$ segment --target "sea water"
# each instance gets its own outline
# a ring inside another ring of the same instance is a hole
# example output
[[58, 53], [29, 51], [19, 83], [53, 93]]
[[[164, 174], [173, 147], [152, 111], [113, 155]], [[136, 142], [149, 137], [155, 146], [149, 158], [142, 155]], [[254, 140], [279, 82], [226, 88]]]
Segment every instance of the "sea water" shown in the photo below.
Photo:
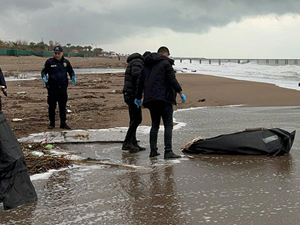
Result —
[[[74, 71], [76, 75], [81, 74], [96, 74], [113, 73], [124, 73], [125, 71], [124, 69], [106, 68], [74, 68]], [[8, 81], [16, 81], [21, 79], [24, 80], [32, 80], [38, 78], [36, 77], [40, 78], [40, 72], [25, 72], [27, 73], [18, 74], [11, 76], [5, 77], [5, 80]]]
[[[296, 90], [300, 90], [299, 84], [300, 80], [300, 66], [296, 64], [284, 64], [285, 60], [279, 60], [277, 65], [274, 60], [268, 60], [268, 64], [256, 60], [250, 61], [239, 61], [242, 63], [232, 62], [226, 62], [222, 61], [219, 65], [219, 61], [211, 61], [210, 65], [208, 60], [202, 60], [198, 59], [190, 60], [188, 59], [184, 60], [176, 59], [175, 62], [174, 69], [179, 73], [190, 73], [210, 75], [240, 80], [253, 81], [274, 84], [280, 87], [292, 89]], [[108, 73], [124, 73], [126, 69], [100, 68], [84, 68], [82, 69], [74, 69], [75, 74]], [[24, 74], [20, 74], [16, 76], [8, 77], [5, 79], [8, 81], [23, 79], [34, 79], [40, 76], [40, 73], [34, 72]]]
[[179, 60], [175, 60], [175, 64], [174, 69], [179, 73], [188, 73], [203, 74], [222, 77], [235, 79], [240, 80], [253, 81], [274, 84], [280, 87], [292, 89], [296, 90], [300, 90], [300, 88], [298, 85], [300, 81], [300, 66], [296, 65], [285, 65], [281, 63], [277, 64], [274, 63], [270, 64], [258, 64], [257, 61], [250, 61], [249, 63], [221, 62], [220, 64], [217, 62], [213, 62], [210, 64], [206, 61], [192, 60], [181, 60], [177, 59]]

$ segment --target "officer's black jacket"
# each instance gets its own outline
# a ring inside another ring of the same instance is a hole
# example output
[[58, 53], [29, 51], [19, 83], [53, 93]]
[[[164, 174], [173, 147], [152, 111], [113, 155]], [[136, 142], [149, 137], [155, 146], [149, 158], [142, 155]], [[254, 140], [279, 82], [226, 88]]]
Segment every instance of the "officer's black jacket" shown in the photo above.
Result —
[[72, 80], [72, 76], [76, 76], [75, 75], [74, 71], [69, 61], [63, 57], [60, 61], [56, 60], [53, 56], [53, 58], [49, 58], [45, 63], [44, 67], [41, 72], [41, 76], [43, 77], [43, 76], [48, 74], [48, 82], [49, 88], [66, 88], [68, 85], [68, 81], [67, 72]]
[[143, 105], [147, 108], [147, 103], [155, 100], [162, 101], [174, 104], [176, 104], [176, 94], [181, 92], [182, 89], [176, 78], [174, 70], [172, 66], [175, 62], [173, 60], [161, 54], [157, 53], [152, 53], [145, 58], [144, 67], [138, 80], [137, 85], [136, 98], [141, 99], [144, 92]]

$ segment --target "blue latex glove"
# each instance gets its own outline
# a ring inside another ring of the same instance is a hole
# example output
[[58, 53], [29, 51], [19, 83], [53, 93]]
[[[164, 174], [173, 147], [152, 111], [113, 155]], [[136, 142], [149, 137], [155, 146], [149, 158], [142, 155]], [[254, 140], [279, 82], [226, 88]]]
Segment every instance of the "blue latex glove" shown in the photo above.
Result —
[[136, 104], [138, 108], [142, 106], [141, 100], [137, 99], [134, 100], [135, 106]]
[[46, 83], [48, 82], [47, 78], [44, 74], [44, 76], [42, 76], [42, 80]]
[[186, 101], [186, 97], [183, 93], [181, 95], [180, 93], [181, 100], [182, 98], [182, 103], [185, 103]]
[[74, 76], [72, 76], [72, 83], [75, 84], [76, 84], [76, 77]]

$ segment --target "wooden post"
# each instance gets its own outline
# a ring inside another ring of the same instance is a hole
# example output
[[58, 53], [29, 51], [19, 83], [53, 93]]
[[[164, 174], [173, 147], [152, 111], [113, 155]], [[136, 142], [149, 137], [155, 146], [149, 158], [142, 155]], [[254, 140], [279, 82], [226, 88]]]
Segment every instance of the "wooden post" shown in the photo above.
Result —
[[211, 64], [211, 59], [209, 59], [209, 64]]
[[190, 59], [190, 63], [192, 63], [192, 59]]
[[199, 63], [201, 64], [201, 59], [199, 59]]

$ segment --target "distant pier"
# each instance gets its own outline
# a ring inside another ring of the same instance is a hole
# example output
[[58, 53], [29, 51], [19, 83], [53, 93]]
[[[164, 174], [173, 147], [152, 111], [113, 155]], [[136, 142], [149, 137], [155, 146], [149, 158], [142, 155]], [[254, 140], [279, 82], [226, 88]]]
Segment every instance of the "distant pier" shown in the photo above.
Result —
[[221, 65], [223, 63], [236, 63], [241, 64], [252, 63], [268, 65], [268, 64], [273, 65], [299, 65], [300, 63], [300, 59], [218, 59], [198, 58], [186, 58], [174, 57], [173, 60], [179, 60], [180, 64], [181, 63], [184, 61], [189, 61], [190, 63], [194, 62], [198, 62], [200, 64], [217, 64]]

